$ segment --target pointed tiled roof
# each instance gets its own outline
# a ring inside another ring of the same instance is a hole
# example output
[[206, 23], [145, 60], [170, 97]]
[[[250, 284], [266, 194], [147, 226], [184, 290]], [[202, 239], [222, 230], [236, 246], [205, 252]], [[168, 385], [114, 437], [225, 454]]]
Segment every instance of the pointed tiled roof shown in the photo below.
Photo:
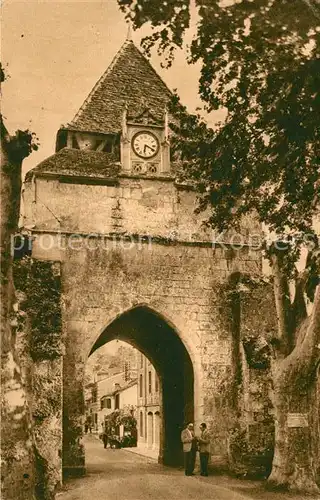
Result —
[[128, 115], [133, 116], [137, 115], [147, 108], [158, 120], [163, 120], [165, 106], [171, 96], [171, 92], [151, 65], [134, 44], [131, 40], [126, 40], [109, 67], [97, 83], [70, 124], [68, 128], [79, 130], [104, 133], [120, 133], [123, 113], [126, 104], [128, 108]]

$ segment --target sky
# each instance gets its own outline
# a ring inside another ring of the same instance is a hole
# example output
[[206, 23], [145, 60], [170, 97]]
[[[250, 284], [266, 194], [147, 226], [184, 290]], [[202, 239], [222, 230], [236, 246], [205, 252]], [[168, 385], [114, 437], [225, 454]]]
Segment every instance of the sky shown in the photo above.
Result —
[[[44, 159], [54, 153], [56, 133], [60, 126], [70, 122], [97, 81], [107, 68], [114, 56], [126, 39], [127, 27], [124, 16], [119, 10], [116, 0], [88, 1], [44, 0], [40, 1], [30, 0], [17, 1], [13, 0], [4, 0], [2, 7], [2, 52], [1, 59], [9, 78], [2, 86], [2, 111], [8, 131], [12, 133], [19, 128], [23, 130], [28, 129], [36, 133], [40, 141], [40, 149], [24, 161], [24, 171], [31, 169]], [[201, 104], [198, 95], [199, 66], [189, 66], [186, 61], [186, 50], [180, 50], [172, 67], [167, 70], [160, 67], [161, 58], [154, 53], [151, 59], [151, 63], [171, 90], [177, 88], [182, 101], [192, 113]], [[138, 47], [142, 37], [152, 32], [149, 25], [133, 33], [133, 40]], [[192, 38], [196, 25], [196, 15], [193, 15], [188, 39]]]

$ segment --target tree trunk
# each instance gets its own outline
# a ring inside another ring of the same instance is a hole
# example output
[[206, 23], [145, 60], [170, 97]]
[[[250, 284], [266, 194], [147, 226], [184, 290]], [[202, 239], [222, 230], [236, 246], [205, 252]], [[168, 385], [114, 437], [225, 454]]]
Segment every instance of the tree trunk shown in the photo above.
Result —
[[320, 494], [315, 479], [315, 470], [312, 449], [312, 423], [309, 418], [310, 406], [313, 400], [314, 388], [317, 382], [316, 377], [320, 351], [318, 346], [320, 341], [320, 293], [318, 288], [311, 317], [304, 322], [300, 330], [300, 337], [294, 350], [286, 358], [275, 360], [272, 367], [273, 381], [273, 400], [275, 415], [275, 447], [272, 471], [268, 479], [269, 485], [310, 494]]
[[313, 465], [312, 449], [311, 442], [312, 435], [309, 425], [309, 406], [311, 399], [312, 391], [315, 381], [314, 379], [307, 389], [304, 384], [299, 385], [295, 377], [291, 377], [281, 369], [281, 363], [274, 370], [274, 375], [273, 379], [274, 387], [274, 396], [273, 400], [275, 416], [275, 448], [271, 474], [268, 479], [270, 485], [294, 491], [312, 494], [319, 493], [315, 480], [315, 471]]
[[30, 500], [34, 498], [34, 465], [31, 432], [31, 420], [28, 409], [25, 389], [22, 382], [21, 371], [15, 349], [15, 337], [14, 312], [15, 294], [12, 275], [12, 263], [11, 240], [14, 233], [17, 229], [20, 209], [21, 173], [21, 161], [13, 160], [7, 152], [7, 145], [11, 141], [1, 120], [1, 260], [1, 383], [2, 387], [1, 408], [2, 440], [1, 438], [2, 496], [3, 500]]

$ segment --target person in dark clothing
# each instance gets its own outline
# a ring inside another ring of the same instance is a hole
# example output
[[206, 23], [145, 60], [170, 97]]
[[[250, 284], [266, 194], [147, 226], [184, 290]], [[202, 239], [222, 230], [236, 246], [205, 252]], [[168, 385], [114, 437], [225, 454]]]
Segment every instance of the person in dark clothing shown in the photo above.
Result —
[[200, 429], [201, 433], [199, 438], [198, 439], [198, 443], [200, 455], [200, 466], [201, 470], [200, 475], [203, 476], [208, 476], [208, 464], [210, 452], [210, 436], [205, 423], [200, 424]]
[[104, 446], [104, 448], [107, 448], [108, 442], [108, 435], [106, 429], [105, 429], [103, 433], [102, 438]]
[[101, 424], [102, 426], [102, 433], [101, 438], [103, 442], [104, 446], [104, 448], [107, 448], [108, 444], [109, 444], [111, 448], [111, 445], [109, 437], [110, 432], [109, 431], [109, 425], [106, 423], [108, 422], [105, 422]]

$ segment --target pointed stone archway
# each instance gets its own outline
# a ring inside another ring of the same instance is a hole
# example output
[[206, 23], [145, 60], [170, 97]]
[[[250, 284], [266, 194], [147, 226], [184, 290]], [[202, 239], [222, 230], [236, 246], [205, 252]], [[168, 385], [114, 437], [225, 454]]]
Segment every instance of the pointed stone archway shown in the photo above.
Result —
[[185, 421], [194, 421], [194, 376], [192, 362], [187, 350], [175, 328], [156, 312], [145, 306], [138, 306], [122, 314], [106, 327], [94, 344], [91, 350], [90, 355], [97, 349], [112, 340], [117, 339], [128, 343], [142, 352], [151, 362], [159, 375], [161, 412], [159, 462], [169, 465], [181, 465], [183, 460], [180, 437], [181, 430]]

